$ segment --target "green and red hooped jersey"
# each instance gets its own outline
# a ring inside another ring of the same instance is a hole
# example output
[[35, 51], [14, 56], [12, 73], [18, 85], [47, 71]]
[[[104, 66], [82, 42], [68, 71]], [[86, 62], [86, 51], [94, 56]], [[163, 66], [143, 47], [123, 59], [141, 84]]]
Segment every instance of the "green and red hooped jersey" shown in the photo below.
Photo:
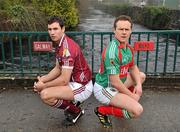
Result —
[[126, 80], [128, 72], [129, 67], [133, 66], [134, 64], [134, 52], [132, 48], [131, 48], [129, 44], [126, 44], [126, 47], [125, 47], [119, 43], [120, 42], [116, 39], [113, 39], [105, 49], [103, 50], [102, 55], [101, 63], [99, 73], [97, 73], [96, 78], [96, 83], [97, 83], [105, 88], [108, 87], [109, 82], [109, 78], [108, 80], [110, 74], [118, 74], [121, 81], [123, 82]]

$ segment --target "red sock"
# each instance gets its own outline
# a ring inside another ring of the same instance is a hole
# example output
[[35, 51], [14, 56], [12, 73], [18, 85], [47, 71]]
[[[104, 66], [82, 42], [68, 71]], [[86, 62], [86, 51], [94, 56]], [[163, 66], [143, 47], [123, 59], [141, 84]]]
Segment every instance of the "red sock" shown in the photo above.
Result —
[[98, 110], [101, 114], [108, 115], [113, 115], [117, 117], [129, 119], [134, 118], [132, 116], [127, 110], [115, 107], [111, 106], [100, 106], [99, 105]]
[[57, 100], [57, 101], [54, 105], [54, 107], [61, 109], [64, 109], [65, 111], [65, 109], [69, 111], [69, 112], [76, 113], [80, 112], [80, 108], [76, 106], [73, 106], [75, 105], [66, 100]]
[[110, 106], [99, 106], [98, 109], [99, 112], [104, 115], [113, 115], [119, 117], [124, 117], [122, 110], [122, 109], [116, 107]]

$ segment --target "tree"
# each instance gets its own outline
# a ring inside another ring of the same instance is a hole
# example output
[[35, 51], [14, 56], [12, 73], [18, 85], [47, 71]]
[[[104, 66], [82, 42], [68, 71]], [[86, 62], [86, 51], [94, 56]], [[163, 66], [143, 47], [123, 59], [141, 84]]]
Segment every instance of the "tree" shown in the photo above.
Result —
[[33, 0], [33, 3], [40, 8], [40, 9], [47, 17], [52, 16], [59, 16], [64, 19], [65, 23], [65, 25], [68, 27], [66, 28], [71, 28], [76, 27], [79, 21], [78, 16], [78, 12], [76, 8], [75, 3], [77, 1], [73, 0]]
[[63, 18], [67, 27], [68, 28], [72, 28], [77, 26], [78, 22], [78, 12], [75, 6], [75, 0], [8, 0], [4, 1], [0, 1], [0, 17], [1, 15], [0, 23], [4, 26], [0, 26], [0, 30], [3, 31], [46, 31], [47, 29], [47, 20], [50, 16], [54, 15], [59, 16]]

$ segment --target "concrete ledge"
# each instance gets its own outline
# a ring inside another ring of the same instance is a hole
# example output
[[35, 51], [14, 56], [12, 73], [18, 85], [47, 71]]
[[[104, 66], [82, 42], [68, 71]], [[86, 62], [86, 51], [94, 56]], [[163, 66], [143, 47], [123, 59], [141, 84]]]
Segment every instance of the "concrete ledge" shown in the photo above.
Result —
[[32, 77], [17, 77], [19, 78], [15, 77], [17, 78], [13, 77], [8, 77], [2, 78], [1, 76], [0, 81], [0, 88], [32, 88], [32, 85], [33, 87], [35, 80], [36, 82], [36, 78]]
[[[180, 89], [180, 76], [178, 75], [179, 76], [175, 75], [177, 76], [172, 75], [166, 76], [153, 76], [149, 75], [151, 76], [147, 76], [145, 83], [143, 85], [144, 88], [171, 88]], [[36, 80], [36, 78], [34, 77], [15, 77], [17, 78], [11, 77], [1, 77], [0, 80], [0, 89], [5, 88], [32, 88], [33, 85]], [[94, 79], [93, 80], [94, 82]]]
[[145, 89], [146, 88], [171, 88], [180, 89], [180, 76], [178, 75], [179, 76], [175, 75], [177, 76], [171, 75], [167, 75], [169, 76], [147, 76], [147, 78], [143, 85]]

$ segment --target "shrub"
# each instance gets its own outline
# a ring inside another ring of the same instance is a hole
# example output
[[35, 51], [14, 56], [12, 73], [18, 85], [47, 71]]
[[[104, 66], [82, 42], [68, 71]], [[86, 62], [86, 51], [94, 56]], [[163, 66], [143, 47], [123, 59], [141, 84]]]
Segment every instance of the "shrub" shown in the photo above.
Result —
[[4, 1], [0, 1], [0, 13], [1, 17], [0, 22], [2, 26], [0, 26], [0, 30], [3, 31], [47, 31], [47, 20], [51, 15], [61, 16], [64, 20], [67, 27], [68, 28], [72, 28], [77, 26], [79, 18], [78, 17], [78, 12], [76, 8], [75, 7], [75, 0], [8, 0]]
[[168, 28], [169, 25], [171, 20], [170, 15], [170, 10], [164, 7], [146, 6], [148, 7], [144, 7], [142, 13], [142, 17], [143, 25], [147, 26], [148, 27], [154, 29], [161, 29]]
[[40, 8], [40, 9], [47, 17], [52, 16], [54, 15], [59, 16], [63, 18], [66, 26], [68, 28], [72, 28], [77, 26], [79, 18], [78, 17], [78, 12], [75, 6], [75, 0], [50, 0], [52, 1], [48, 0], [33, 0], [33, 3]]
[[24, 2], [21, 0], [5, 0], [7, 1], [3, 1], [0, 3], [1, 5], [1, 9], [0, 14], [4, 14], [3, 17], [4, 18], [0, 21], [3, 26], [0, 27], [1, 31], [3, 30], [6, 31], [32, 31], [43, 30], [45, 22], [39, 18], [43, 17], [42, 16], [40, 12], [39, 12], [34, 8], [30, 6], [26, 6]]

